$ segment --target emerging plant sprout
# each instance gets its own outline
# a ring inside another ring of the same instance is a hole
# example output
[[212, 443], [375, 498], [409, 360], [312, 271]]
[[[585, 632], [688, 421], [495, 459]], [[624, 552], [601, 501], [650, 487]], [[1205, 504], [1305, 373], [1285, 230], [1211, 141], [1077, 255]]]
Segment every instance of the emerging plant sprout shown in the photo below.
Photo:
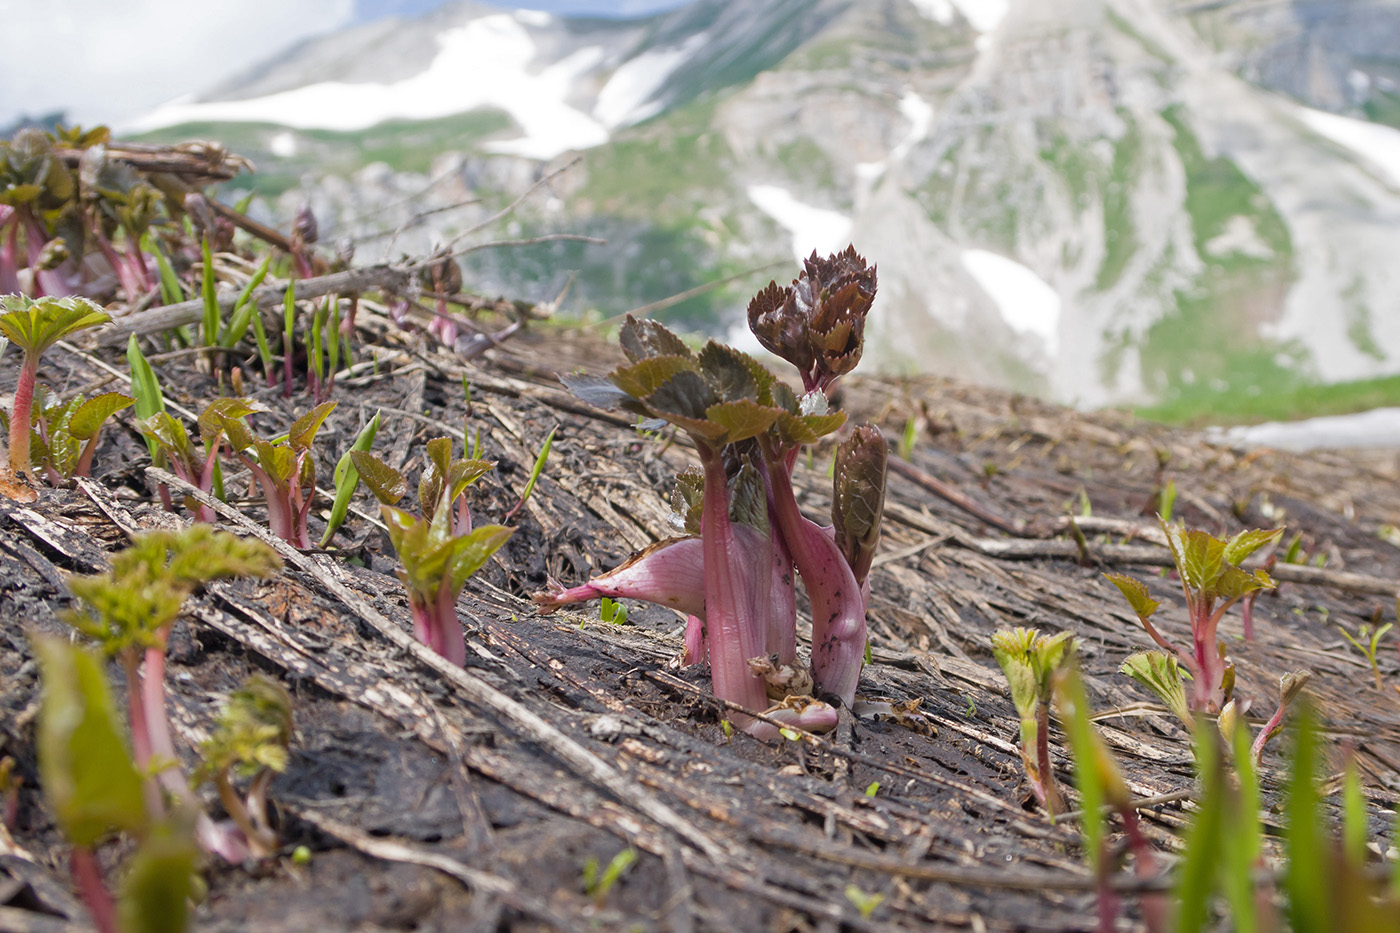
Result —
[[1226, 646], [1216, 635], [1220, 621], [1229, 608], [1248, 594], [1277, 585], [1264, 570], [1244, 571], [1238, 565], [1260, 548], [1278, 540], [1284, 529], [1244, 531], [1225, 541], [1204, 532], [1159, 519], [1177, 569], [1190, 618], [1193, 642], [1192, 651], [1182, 649], [1162, 636], [1150, 620], [1161, 603], [1151, 597], [1144, 583], [1119, 573], [1104, 574], [1121, 591], [1151, 638], [1168, 653], [1166, 658], [1156, 657], [1162, 652], [1149, 652], [1147, 657], [1135, 656], [1123, 670], [1153, 690], [1174, 710], [1179, 703], [1174, 688], [1166, 690], [1179, 661], [1192, 680], [1185, 707], [1192, 713], [1219, 713], [1234, 694], [1234, 668], [1226, 656]]
[[78, 331], [107, 323], [112, 319], [101, 307], [83, 298], [44, 298], [33, 300], [21, 295], [0, 296], [0, 332], [23, 353], [23, 361], [15, 390], [9, 425], [9, 466], [13, 473], [31, 473], [30, 436], [32, 410], [39, 360], [43, 353], [58, 341]]
[[41, 472], [53, 486], [75, 476], [89, 477], [101, 429], [111, 415], [134, 404], [135, 399], [117, 392], [104, 393], [91, 399], [78, 395], [65, 402], [55, 400], [51, 404], [46, 390], [42, 386], [36, 388], [30, 436], [32, 468]]
[[361, 478], [382, 503], [381, 509], [391, 541], [402, 565], [399, 576], [407, 589], [416, 638], [459, 667], [465, 663], [465, 640], [455, 607], [467, 580], [509, 539], [514, 529], [497, 524], [474, 528], [465, 495], [466, 488], [494, 468], [496, 463], [473, 458], [453, 460], [451, 439], [444, 437], [429, 441], [425, 449], [427, 464], [417, 488], [421, 517], [394, 506], [409, 490], [404, 476], [368, 451], [353, 451], [350, 457]]
[[[273, 776], [285, 770], [293, 732], [291, 696], [281, 684], [265, 676], [255, 674], [230, 696], [213, 733], [201, 746], [203, 764], [196, 777], [213, 782], [232, 823], [242, 835], [254, 857], [264, 857], [273, 853], [279, 844], [277, 833], [272, 827], [267, 808], [267, 790]], [[234, 776], [250, 779], [247, 793], [241, 796], [234, 785]]]
[[[198, 427], [202, 448], [197, 450], [183, 424], [165, 411], [159, 411], [150, 417], [137, 420], [136, 426], [174, 473], [203, 492], [212, 493], [220, 453], [225, 439], [225, 422], [231, 420], [238, 421], [260, 409], [244, 398], [223, 398], [212, 401], [198, 417]], [[196, 521], [212, 523], [216, 517], [212, 509], [191, 499], [186, 499], [186, 504], [194, 513]]]
[[284, 443], [277, 444], [254, 438], [240, 415], [236, 416], [216, 413], [215, 417], [232, 449], [249, 469], [264, 493], [270, 531], [297, 548], [308, 549], [313, 546], [306, 524], [315, 492], [315, 460], [311, 452], [316, 434], [337, 403], [327, 402], [317, 406], [296, 420], [289, 429]]
[[[544, 610], [589, 598], [628, 596], [668, 605], [688, 614], [687, 661], [710, 660], [715, 695], [752, 711], [767, 706], [766, 676], [796, 662], [794, 570], [801, 576], [812, 606], [813, 628], [811, 670], [817, 688], [851, 705], [866, 650], [865, 584], [880, 528], [887, 452], [883, 436], [873, 426], [859, 429], [838, 449], [832, 527], [824, 530], [801, 515], [791, 486], [792, 471], [801, 448], [840, 428], [846, 416], [829, 410], [827, 393], [860, 359], [864, 322], [875, 293], [876, 271], [850, 248], [827, 258], [809, 257], [799, 278], [785, 289], [771, 282], [749, 305], [748, 322], [763, 345], [798, 368], [804, 393], [801, 397], [750, 356], [711, 340], [698, 354], [657, 322], [627, 318], [620, 340], [629, 362], [604, 379], [585, 375], [568, 376], [564, 382], [585, 401], [638, 414], [648, 429], [670, 422], [693, 440], [702, 469], [681, 477], [673, 503], [691, 537], [672, 539], [651, 547], [611, 573], [569, 590], [558, 586], [535, 598]], [[834, 711], [819, 704], [777, 709], [772, 714], [814, 729], [834, 725]], [[773, 733], [772, 725], [739, 715], [739, 725], [756, 735]], [[770, 656], [776, 664], [755, 663]]]
[[1060, 668], [1073, 660], [1076, 643], [1069, 632], [1046, 637], [1030, 627], [997, 631], [992, 638], [993, 652], [1007, 679], [1013, 701], [1020, 717], [1021, 755], [1033, 792], [1052, 817], [1064, 811], [1064, 804], [1056, 786], [1049, 754], [1049, 711], [1053, 699], [1054, 677]]

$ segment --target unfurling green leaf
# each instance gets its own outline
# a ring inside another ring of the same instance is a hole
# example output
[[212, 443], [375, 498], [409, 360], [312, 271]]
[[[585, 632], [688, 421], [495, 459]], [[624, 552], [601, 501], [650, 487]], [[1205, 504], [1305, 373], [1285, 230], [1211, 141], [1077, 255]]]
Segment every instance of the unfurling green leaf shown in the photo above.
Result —
[[1151, 650], [1133, 654], [1127, 658], [1119, 668], [1120, 672], [1126, 674], [1156, 694], [1170, 710], [1190, 728], [1193, 724], [1193, 718], [1188, 706], [1183, 683], [1183, 674], [1176, 658], [1160, 650]]
[[406, 477], [400, 472], [391, 467], [378, 457], [368, 451], [352, 449], [349, 453], [350, 461], [360, 478], [375, 497], [384, 505], [394, 505], [409, 491]]
[[203, 762], [199, 775], [206, 780], [220, 773], [231, 770], [245, 777], [252, 776], [264, 768], [276, 772], [284, 771], [288, 760], [287, 750], [293, 735], [292, 698], [283, 685], [263, 675], [255, 674], [233, 693], [220, 715], [216, 729], [200, 748]]
[[[331, 512], [320, 546], [324, 548], [342, 524], [361, 476], [352, 456], [356, 453], [367, 453], [372, 445], [380, 424], [380, 414], [377, 410], [375, 414], [361, 430], [349, 449], [339, 460], [333, 474], [333, 480], [336, 493]], [[407, 487], [404, 483], [404, 493]]]
[[111, 317], [96, 303], [81, 297], [62, 298], [46, 297], [31, 299], [23, 295], [7, 295], [0, 298], [0, 332], [24, 352], [27, 358], [40, 356], [55, 343], [76, 332], [110, 322]]

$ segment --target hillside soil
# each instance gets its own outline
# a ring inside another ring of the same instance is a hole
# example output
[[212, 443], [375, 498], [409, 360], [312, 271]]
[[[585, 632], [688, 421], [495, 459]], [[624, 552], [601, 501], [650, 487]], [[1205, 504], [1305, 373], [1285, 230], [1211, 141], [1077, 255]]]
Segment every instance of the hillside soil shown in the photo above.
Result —
[[[1289, 454], [1228, 449], [1118, 413], [1084, 413], [939, 380], [849, 379], [841, 403], [856, 421], [875, 420], [896, 444], [913, 422], [907, 465], [893, 471], [869, 609], [872, 655], [858, 692], [908, 712], [874, 717], [843, 712], [838, 731], [817, 740], [762, 742], [725, 729], [703, 667], [677, 667], [682, 620], [660, 608], [635, 603], [624, 625], [602, 623], [594, 606], [541, 617], [528, 598], [551, 578], [573, 585], [668, 534], [670, 478], [693, 460], [681, 437], [640, 435], [623, 419], [576, 402], [558, 385], [557, 372], [611, 369], [617, 351], [588, 331], [539, 325], [468, 361], [369, 319], [380, 332], [336, 390], [337, 407], [322, 434], [321, 486], [365, 418], [380, 408], [386, 420], [375, 450], [415, 476], [424, 440], [476, 434], [499, 469], [470, 490], [478, 520], [499, 520], [519, 498], [546, 434], [558, 427], [547, 465], [507, 547], [471, 581], [457, 608], [469, 641], [467, 668], [454, 672], [413, 643], [394, 554], [366, 496], [328, 550], [291, 554], [277, 579], [213, 585], [191, 600], [172, 637], [170, 711], [189, 761], [226, 695], [253, 671], [279, 678], [294, 694], [297, 736], [288, 768], [271, 787], [285, 847], [280, 857], [245, 866], [210, 865], [196, 927], [206, 930], [1091, 930], [1095, 898], [1073, 819], [1054, 826], [1032, 802], [1017, 750], [1017, 718], [988, 645], [995, 629], [1020, 624], [1078, 634], [1092, 705], [1136, 796], [1166, 799], [1142, 811], [1153, 844], [1171, 854], [1190, 812], [1191, 756], [1184, 730], [1117, 668], [1146, 638], [1104, 570], [1134, 573], [1170, 604], [1158, 617], [1169, 637], [1190, 643], [1184, 608], [1152, 515], [1167, 480], [1176, 484], [1175, 517], [1218, 534], [1284, 524], [1321, 568], [1282, 566], [1280, 590], [1259, 599], [1252, 642], [1232, 612], [1222, 629], [1258, 722], [1274, 709], [1279, 675], [1306, 667], [1336, 755], [1355, 750], [1382, 842], [1400, 785], [1400, 674], [1392, 639], [1381, 655], [1382, 690], [1336, 628], [1394, 619], [1400, 474], [1394, 454]], [[33, 743], [39, 684], [28, 635], [64, 630], [68, 574], [98, 572], [134, 532], [185, 520], [158, 508], [145, 449], [125, 413], [123, 427], [107, 430], [93, 481], [42, 491], [35, 502], [0, 501], [0, 753], [14, 757], [20, 777], [16, 823], [0, 834], [0, 929], [47, 931], [87, 927], [67, 877], [64, 845], [39, 789]], [[99, 364], [126, 371], [118, 352], [52, 350], [40, 380], [61, 389], [123, 384]], [[168, 397], [197, 412], [218, 389], [185, 354], [157, 364]], [[803, 509], [819, 521], [829, 507], [828, 448], [819, 447], [794, 478]], [[265, 513], [232, 469], [224, 526], [253, 529]], [[263, 390], [262, 432], [281, 430], [311, 402]], [[585, 866], [604, 868], [629, 847], [638, 858], [613, 884], [586, 891]], [[1264, 793], [1272, 802], [1285, 776], [1285, 741], [1265, 755]], [[1059, 781], [1071, 788], [1070, 764], [1058, 726], [1052, 738]], [[17, 354], [0, 360], [0, 386], [13, 386]], [[115, 842], [102, 855], [114, 867], [125, 853]]]

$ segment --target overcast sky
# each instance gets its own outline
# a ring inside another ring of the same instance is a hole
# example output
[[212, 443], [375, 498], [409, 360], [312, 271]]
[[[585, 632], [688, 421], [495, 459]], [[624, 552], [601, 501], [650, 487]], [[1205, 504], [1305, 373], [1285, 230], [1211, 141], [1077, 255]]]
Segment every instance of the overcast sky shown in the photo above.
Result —
[[[87, 125], [133, 118], [166, 101], [200, 91], [303, 38], [355, 23], [391, 16], [411, 16], [442, 5], [442, 0], [202, 0], [196, 4], [185, 0], [0, 0], [0, 22], [9, 41], [0, 57], [0, 129], [20, 118], [66, 110], [69, 121]], [[545, 0], [518, 3], [502, 0], [494, 5], [581, 14], [636, 15], [681, 5], [685, 0]]]

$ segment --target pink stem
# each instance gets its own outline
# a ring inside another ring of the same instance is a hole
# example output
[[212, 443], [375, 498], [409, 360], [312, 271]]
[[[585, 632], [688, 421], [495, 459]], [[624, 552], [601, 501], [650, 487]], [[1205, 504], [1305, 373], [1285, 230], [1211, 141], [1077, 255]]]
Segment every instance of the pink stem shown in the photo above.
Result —
[[10, 421], [10, 467], [12, 472], [31, 474], [30, 434], [31, 428], [33, 397], [37, 375], [39, 355], [35, 352], [26, 354], [18, 379], [14, 393]]
[[75, 883], [99, 933], [117, 933], [118, 929], [115, 903], [104, 882], [94, 854], [90, 847], [74, 845], [70, 854], [70, 864]]

